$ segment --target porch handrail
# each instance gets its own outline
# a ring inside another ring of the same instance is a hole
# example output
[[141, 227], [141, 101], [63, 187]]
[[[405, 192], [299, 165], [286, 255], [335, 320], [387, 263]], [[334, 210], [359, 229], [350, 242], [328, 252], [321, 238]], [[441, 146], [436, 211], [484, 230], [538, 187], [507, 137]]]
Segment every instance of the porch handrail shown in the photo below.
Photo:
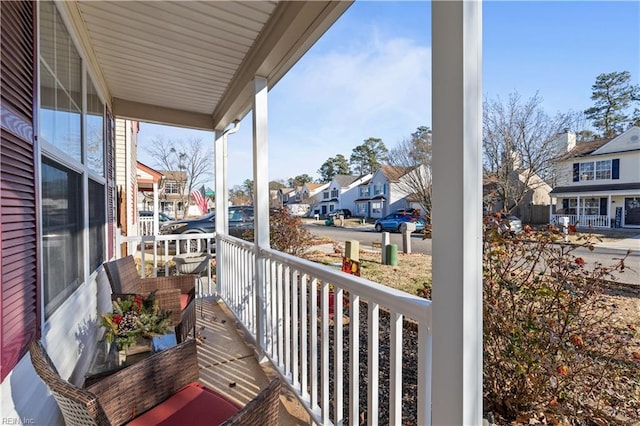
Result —
[[610, 227], [610, 220], [609, 216], [605, 215], [596, 215], [574, 214], [567, 214], [555, 213], [551, 216], [554, 223], [560, 225], [560, 217], [568, 217], [570, 225], [575, 225], [579, 228], [606, 228]]
[[[368, 423], [375, 425], [378, 421], [380, 359], [379, 355], [380, 311], [389, 312], [389, 424], [398, 424], [402, 422], [403, 319], [408, 318], [416, 324], [418, 337], [417, 354], [418, 373], [417, 382], [417, 424], [431, 424], [431, 301], [303, 259], [271, 249], [261, 249], [257, 254], [253, 244], [227, 235], [217, 235], [218, 272], [217, 287], [219, 295], [255, 341], [263, 355], [269, 359], [296, 394], [315, 422], [319, 424], [341, 424], [345, 421], [344, 410], [344, 397], [349, 396], [348, 419], [350, 424], [359, 424], [361, 411], [359, 391], [366, 388]], [[360, 334], [366, 331], [368, 337], [367, 362], [368, 387], [360, 376]], [[262, 265], [264, 272], [262, 310], [256, 304], [255, 265]], [[349, 366], [344, 374], [344, 344], [343, 325], [348, 326], [349, 334], [348, 342]], [[348, 313], [343, 317], [342, 301], [344, 293], [348, 292]], [[361, 325], [360, 306], [367, 310], [366, 323]], [[328, 287], [333, 289], [333, 318]], [[344, 389], [344, 379], [348, 376], [349, 388]], [[261, 322], [257, 317], [258, 312], [265, 312]], [[331, 360], [334, 368], [328, 370]], [[331, 382], [334, 391], [329, 393]]]

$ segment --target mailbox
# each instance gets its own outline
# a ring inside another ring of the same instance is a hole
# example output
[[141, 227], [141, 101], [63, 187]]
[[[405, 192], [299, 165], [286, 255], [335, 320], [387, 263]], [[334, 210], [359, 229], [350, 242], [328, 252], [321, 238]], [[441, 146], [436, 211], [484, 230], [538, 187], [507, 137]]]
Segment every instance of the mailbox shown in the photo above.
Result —
[[570, 226], [569, 225], [569, 217], [560, 217], [560, 222], [561, 226], [566, 227]]
[[400, 224], [400, 231], [404, 233], [405, 232], [413, 232], [416, 230], [416, 226], [415, 223], [411, 222], [404, 222]]

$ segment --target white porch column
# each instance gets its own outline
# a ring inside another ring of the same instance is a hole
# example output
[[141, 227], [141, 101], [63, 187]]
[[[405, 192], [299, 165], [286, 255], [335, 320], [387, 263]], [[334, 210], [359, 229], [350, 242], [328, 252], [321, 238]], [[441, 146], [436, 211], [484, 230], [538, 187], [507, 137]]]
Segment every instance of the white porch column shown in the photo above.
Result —
[[[215, 193], [215, 209], [216, 215], [215, 228], [215, 232], [222, 235], [227, 233], [228, 199], [227, 164], [227, 133], [221, 130], [215, 130], [214, 153]], [[217, 261], [217, 269], [221, 266]], [[220, 277], [219, 273], [217, 276]]]
[[611, 195], [608, 195], [607, 208], [607, 219], [606, 224], [607, 228], [611, 228], [611, 200]]
[[581, 204], [581, 199], [579, 193], [577, 196], [577, 205], [576, 214], [577, 212], [576, 221], [576, 227], [581, 221], [581, 216], [584, 212], [584, 209], [582, 209]]
[[158, 183], [154, 181], [153, 186], [153, 235], [159, 235], [159, 194]]
[[432, 55], [433, 160], [433, 311], [432, 424], [437, 425], [480, 425], [482, 421], [482, 154], [482, 5], [480, 1], [433, 1], [432, 6]]
[[267, 97], [268, 87], [266, 78], [255, 76], [254, 81], [253, 120], [253, 163], [254, 185], [254, 228], [256, 259], [255, 269], [256, 297], [255, 303], [256, 307], [256, 342], [260, 353], [265, 346], [265, 296], [266, 268], [264, 259], [259, 256], [260, 249], [270, 247], [269, 234], [269, 197], [268, 174], [268, 152]]

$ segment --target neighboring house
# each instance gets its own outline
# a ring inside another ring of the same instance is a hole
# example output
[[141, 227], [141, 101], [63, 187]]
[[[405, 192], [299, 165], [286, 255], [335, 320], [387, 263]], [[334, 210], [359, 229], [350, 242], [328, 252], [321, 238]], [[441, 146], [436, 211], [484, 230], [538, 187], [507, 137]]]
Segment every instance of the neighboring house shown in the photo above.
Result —
[[335, 210], [342, 209], [350, 209], [352, 212], [355, 211], [355, 201], [358, 197], [358, 187], [367, 182], [372, 178], [372, 174], [368, 174], [363, 176], [345, 175], [336, 175], [332, 180], [327, 187], [323, 189], [319, 197], [318, 207], [313, 212], [320, 215], [327, 215]]
[[556, 198], [555, 213], [550, 213], [550, 222], [559, 223], [559, 217], [569, 217], [570, 223], [582, 227], [595, 227], [602, 228], [617, 227], [640, 228], [640, 127], [633, 127], [613, 139], [602, 139], [588, 142], [572, 143], [567, 145], [568, 152], [558, 158], [558, 183], [550, 194]]
[[278, 198], [280, 202], [280, 203], [283, 207], [293, 200], [295, 196], [296, 188], [286, 187], [278, 189]]
[[[509, 211], [520, 218], [523, 222], [539, 224], [547, 223], [548, 219], [548, 209], [551, 202], [551, 198], [550, 193], [552, 189], [549, 184], [536, 174], [527, 169], [521, 169], [511, 173], [511, 185], [518, 185], [524, 192], [522, 199]], [[484, 210], [496, 212], [504, 210], [504, 203], [496, 196], [498, 184], [495, 175], [489, 174], [484, 174], [483, 179], [483, 200]]]
[[[156, 212], [160, 212], [159, 205], [159, 194], [160, 190], [163, 186], [164, 180], [163, 174], [138, 161], [136, 169], [136, 177], [137, 175], [136, 186], [137, 190], [134, 196], [137, 196], [137, 191], [139, 191], [144, 194], [151, 194], [151, 201], [148, 207], [144, 207], [134, 212], [135, 223], [138, 225], [127, 229], [120, 228], [123, 235], [157, 235], [159, 230], [159, 219], [154, 221], [154, 217], [140, 217], [139, 211], [145, 210]], [[121, 168], [116, 162], [116, 173]], [[127, 198], [131, 198], [130, 194], [126, 194]]]
[[[152, 174], [157, 172], [151, 170], [148, 174], [138, 167], [142, 164], [137, 162], [137, 135], [139, 131], [139, 122], [123, 119], [115, 119], [115, 182], [117, 190], [117, 228], [123, 236], [139, 235], [138, 230], [138, 203], [139, 179], [153, 179]], [[149, 188], [144, 190], [153, 190], [152, 184]], [[146, 170], [148, 166], [142, 165]]]
[[295, 195], [290, 196], [286, 206], [293, 215], [300, 216], [305, 216], [313, 211], [316, 215], [319, 208], [319, 204], [322, 192], [329, 187], [330, 183], [325, 183], [321, 184], [315, 183], [305, 183], [304, 185], [300, 186], [295, 189]]
[[381, 218], [398, 209], [407, 209], [412, 208], [419, 209], [427, 213], [416, 197], [414, 191], [410, 191], [406, 181], [411, 173], [426, 173], [426, 166], [420, 166], [417, 168], [401, 167], [386, 165], [382, 165], [373, 175], [370, 181], [365, 182], [358, 187], [358, 195], [355, 200], [355, 207], [354, 214], [357, 216], [377, 218]]
[[[181, 218], [188, 214], [188, 208], [191, 202], [191, 198], [186, 187], [187, 179], [187, 174], [183, 171], [165, 171], [161, 170], [159, 171], [164, 177], [164, 184], [160, 191], [160, 211], [164, 212], [173, 217], [177, 218]], [[144, 200], [140, 210], [154, 210], [150, 203], [152, 200], [151, 195], [153, 194], [144, 193]]]

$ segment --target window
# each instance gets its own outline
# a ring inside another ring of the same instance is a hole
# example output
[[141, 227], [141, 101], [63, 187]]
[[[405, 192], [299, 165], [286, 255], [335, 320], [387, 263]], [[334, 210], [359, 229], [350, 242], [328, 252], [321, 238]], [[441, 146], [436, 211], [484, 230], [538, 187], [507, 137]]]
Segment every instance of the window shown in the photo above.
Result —
[[[618, 160], [601, 160], [598, 161], [579, 163], [574, 164], [574, 181], [586, 181], [601, 180], [616, 179], [618, 178], [613, 171], [613, 163]], [[575, 175], [576, 171], [576, 166], [577, 168], [577, 176]]]
[[43, 265], [45, 316], [49, 316], [83, 281], [82, 264], [83, 255], [82, 242], [82, 211], [81, 180], [80, 175], [45, 158], [42, 165], [42, 183]]
[[180, 186], [178, 182], [172, 181], [167, 181], [165, 184], [165, 193], [168, 194], [180, 194]]
[[580, 181], [587, 181], [594, 180], [594, 164], [593, 162], [589, 162], [587, 163], [580, 163]]
[[40, 2], [40, 40], [41, 44], [40, 69], [41, 74], [40, 83], [41, 100], [39, 113], [40, 129], [40, 138], [45, 142], [55, 147], [72, 159], [78, 162], [82, 161], [81, 136], [82, 88], [82, 66], [81, 59], [73, 44], [73, 42], [52, 2]]
[[596, 161], [595, 172], [595, 180], [611, 179], [611, 160], [605, 160], [603, 161]]
[[[39, 132], [42, 142], [41, 175], [42, 236], [43, 258], [43, 287], [44, 313], [47, 319], [84, 282], [86, 253], [92, 272], [106, 260], [106, 187], [104, 181], [105, 175], [106, 117], [105, 106], [88, 72], [84, 71], [82, 59], [71, 38], [53, 2], [38, 2], [40, 13], [40, 79]], [[86, 222], [84, 208], [85, 202], [89, 207]], [[85, 231], [88, 235], [88, 244], [85, 246]]]
[[331, 197], [333, 198], [337, 198], [339, 194], [339, 193], [338, 189], [332, 189], [331, 192]]
[[376, 202], [371, 204], [372, 213], [381, 213], [382, 207], [382, 203], [378, 202]]
[[329, 193], [328, 191], [324, 191], [323, 194], [323, 199], [325, 199], [325, 200], [329, 198]]
[[368, 197], [370, 192], [369, 189], [368, 185], [367, 187], [360, 187], [359, 190], [359, 196], [362, 197]]
[[100, 99], [94, 86], [88, 74], [87, 75], [87, 96], [86, 137], [88, 169], [100, 177], [104, 177], [104, 114], [105, 110], [104, 105]]
[[581, 209], [581, 215], [598, 215], [600, 212], [600, 200], [595, 198], [589, 199], [581, 199], [582, 208]]

